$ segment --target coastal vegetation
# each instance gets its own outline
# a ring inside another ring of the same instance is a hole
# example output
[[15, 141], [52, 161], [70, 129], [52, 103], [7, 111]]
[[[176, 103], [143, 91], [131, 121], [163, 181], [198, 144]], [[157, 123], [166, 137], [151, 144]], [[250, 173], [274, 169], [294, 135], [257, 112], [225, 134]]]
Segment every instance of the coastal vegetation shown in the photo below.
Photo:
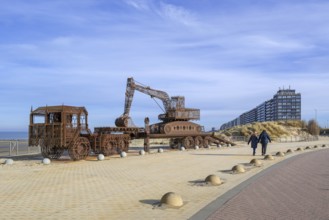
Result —
[[282, 121], [260, 122], [256, 122], [244, 125], [237, 126], [218, 132], [218, 135], [226, 137], [239, 136], [249, 137], [252, 132], [256, 132], [260, 134], [262, 130], [266, 130], [272, 138], [278, 138], [283, 137], [300, 136], [304, 136], [302, 137], [313, 135], [318, 135], [320, 130], [319, 126], [315, 120], [310, 120], [308, 123], [304, 121], [298, 120], [288, 120], [286, 121]]

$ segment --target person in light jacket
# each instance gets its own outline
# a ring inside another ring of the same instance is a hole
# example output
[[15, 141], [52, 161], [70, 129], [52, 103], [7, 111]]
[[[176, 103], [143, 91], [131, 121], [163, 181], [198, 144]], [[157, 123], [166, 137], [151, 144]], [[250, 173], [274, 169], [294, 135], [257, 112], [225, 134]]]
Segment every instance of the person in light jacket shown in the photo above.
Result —
[[257, 133], [255, 132], [253, 132], [249, 139], [248, 144], [248, 146], [251, 141], [251, 148], [253, 148], [253, 156], [255, 156], [256, 151], [258, 143]]
[[262, 155], [265, 155], [266, 154], [267, 146], [268, 143], [271, 142], [271, 138], [270, 137], [266, 131], [267, 130], [263, 130], [260, 135], [258, 139], [262, 146]]

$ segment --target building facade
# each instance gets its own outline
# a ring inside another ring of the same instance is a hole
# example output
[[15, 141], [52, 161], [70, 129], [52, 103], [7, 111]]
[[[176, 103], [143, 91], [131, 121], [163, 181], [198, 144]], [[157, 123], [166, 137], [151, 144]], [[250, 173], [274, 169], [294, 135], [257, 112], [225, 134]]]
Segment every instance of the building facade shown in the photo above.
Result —
[[253, 109], [246, 112], [242, 114], [237, 118], [224, 124], [220, 128], [221, 130], [233, 127], [238, 125], [242, 125], [255, 122], [273, 121], [286, 120], [301, 120], [301, 94], [297, 93], [293, 90], [289, 88], [290, 89], [279, 89], [277, 93], [273, 97], [273, 98], [269, 100], [262, 103]]

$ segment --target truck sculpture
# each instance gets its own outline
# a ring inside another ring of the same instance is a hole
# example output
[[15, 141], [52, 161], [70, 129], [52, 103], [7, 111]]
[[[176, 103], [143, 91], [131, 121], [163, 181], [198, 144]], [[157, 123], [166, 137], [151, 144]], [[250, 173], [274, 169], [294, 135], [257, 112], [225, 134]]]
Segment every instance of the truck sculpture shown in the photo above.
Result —
[[[185, 108], [185, 101], [184, 97], [180, 96], [169, 97], [165, 92], [136, 84], [133, 78], [128, 78], [127, 83], [124, 112], [115, 122], [116, 127], [95, 127], [92, 133], [88, 126], [88, 113], [85, 107], [80, 107], [63, 105], [38, 107], [36, 110], [31, 109], [29, 129], [29, 146], [35, 146], [40, 145], [42, 156], [52, 159], [56, 159], [60, 158], [66, 149], [71, 159], [76, 160], [84, 159], [92, 152], [97, 155], [101, 153], [107, 156], [119, 153], [123, 151], [127, 152], [129, 149], [129, 144], [132, 139], [144, 139], [144, 147], [147, 152], [149, 149], [149, 139], [156, 138], [171, 138], [171, 148], [176, 148], [181, 145], [188, 149], [196, 146], [205, 147], [212, 143], [218, 144], [221, 143], [232, 143], [226, 140], [216, 137], [211, 133], [207, 133], [203, 131], [203, 127], [189, 120], [198, 120], [200, 117], [200, 109], [195, 109]], [[129, 115], [135, 89], [154, 98], [160, 99], [163, 103], [165, 112], [159, 115], [160, 123], [149, 125], [149, 119], [145, 117], [145, 124], [144, 128], [134, 126]]]

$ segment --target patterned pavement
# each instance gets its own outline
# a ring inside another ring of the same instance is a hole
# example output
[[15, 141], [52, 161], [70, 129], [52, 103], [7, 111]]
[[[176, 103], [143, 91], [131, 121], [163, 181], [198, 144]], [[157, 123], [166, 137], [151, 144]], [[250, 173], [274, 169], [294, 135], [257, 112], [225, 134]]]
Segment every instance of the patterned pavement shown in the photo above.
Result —
[[[232, 198], [227, 198], [223, 205], [219, 207], [214, 207], [210, 210], [201, 217], [210, 220], [236, 220], [249, 219], [258, 220], [273, 219], [292, 220], [329, 219], [329, 149], [321, 151], [317, 151], [299, 155], [286, 160], [253, 177], [249, 183], [241, 183], [245, 187], [235, 192], [231, 193]], [[211, 213], [214, 209], [217, 210], [207, 217], [207, 213]]]
[[[83, 161], [73, 162], [64, 157], [58, 161], [54, 161], [49, 165], [42, 165], [40, 156], [14, 157], [14, 165], [3, 165], [5, 158], [0, 157], [0, 219], [140, 219], [188, 219], [200, 210], [204, 210], [211, 201], [222, 196], [227, 192], [264, 170], [281, 161], [288, 161], [296, 155], [311, 155], [328, 151], [322, 148], [301, 152], [295, 152], [285, 157], [277, 157], [272, 161], [264, 161], [261, 156], [251, 156], [251, 149], [243, 143], [236, 147], [178, 151], [169, 151], [165, 149], [164, 153], [157, 153], [156, 149], [150, 154], [140, 156], [137, 151], [130, 151], [127, 158], [122, 158], [118, 156], [108, 157], [103, 161], [97, 161], [95, 157], [89, 157]], [[267, 193], [258, 194], [263, 187], [253, 189], [257, 194], [248, 200], [247, 210], [251, 210], [248, 206], [254, 206], [264, 216], [272, 216], [270, 210], [254, 205], [257, 200], [265, 199], [268, 204], [284, 203], [286, 199], [291, 204], [290, 196], [284, 197], [282, 201], [275, 197], [268, 200], [270, 192], [274, 192], [281, 182], [288, 182], [286, 178], [278, 176], [266, 187]], [[329, 139], [308, 143], [272, 143], [269, 147], [269, 153], [275, 155], [277, 151], [284, 151], [317, 144], [329, 144]], [[176, 209], [157, 206], [162, 196], [168, 192], [174, 192], [182, 196], [185, 205]], [[294, 190], [303, 184], [302, 190], [308, 185], [317, 183], [319, 177], [315, 173], [309, 172], [307, 176], [303, 176], [299, 179], [291, 174], [295, 186]], [[247, 166], [252, 158], [261, 159], [264, 165], [260, 167], [248, 167], [246, 173], [240, 174], [231, 174], [230, 169], [237, 164], [243, 164]], [[203, 184], [204, 178], [211, 174], [217, 174], [225, 183], [219, 186], [211, 186]], [[322, 193], [322, 198], [326, 195], [327, 185], [317, 185]], [[322, 210], [325, 205], [320, 200], [315, 211]], [[324, 178], [328, 177], [325, 170], [316, 172]], [[228, 214], [222, 218], [227, 219], [234, 215]], [[300, 203], [304, 200], [299, 199], [295, 201]], [[292, 191], [296, 194], [300, 195], [299, 191]], [[287, 210], [292, 208], [286, 204]], [[234, 218], [241, 219], [242, 215]], [[311, 197], [313, 193], [305, 195]]]

